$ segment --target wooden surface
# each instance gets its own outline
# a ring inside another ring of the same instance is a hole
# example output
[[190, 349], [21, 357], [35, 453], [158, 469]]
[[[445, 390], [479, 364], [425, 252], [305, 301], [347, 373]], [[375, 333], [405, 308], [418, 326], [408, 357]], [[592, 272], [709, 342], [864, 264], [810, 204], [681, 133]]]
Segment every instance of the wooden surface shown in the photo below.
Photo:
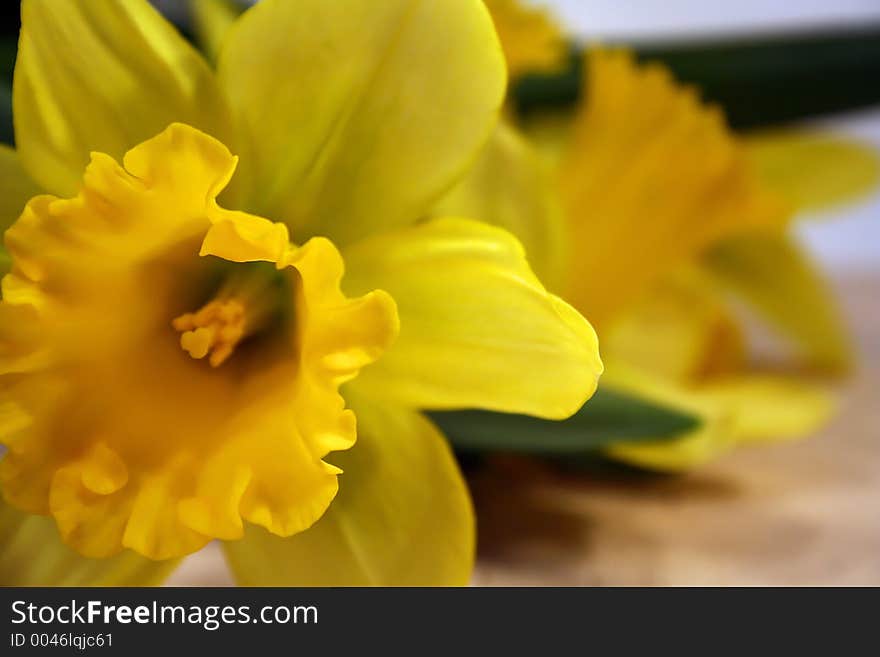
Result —
[[[880, 295], [880, 275], [839, 281], [840, 295], [861, 353], [861, 368], [843, 392], [843, 406], [835, 421], [818, 435], [803, 441], [740, 450], [685, 477], [654, 477], [567, 473], [525, 460], [499, 459], [471, 477], [479, 521], [480, 553], [475, 585], [755, 585], [759, 584], [814, 585], [880, 585]], [[218, 550], [214, 547], [189, 559], [169, 583], [180, 585], [219, 585], [231, 583]]]

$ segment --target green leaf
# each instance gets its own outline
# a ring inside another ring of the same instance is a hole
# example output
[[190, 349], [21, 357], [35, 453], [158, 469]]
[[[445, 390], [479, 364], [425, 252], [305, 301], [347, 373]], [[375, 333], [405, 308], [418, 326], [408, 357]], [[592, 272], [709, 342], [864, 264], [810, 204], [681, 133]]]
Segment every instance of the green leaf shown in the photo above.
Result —
[[12, 82], [15, 62], [17, 51], [18, 23], [10, 23], [0, 28], [3, 32], [0, 36], [0, 142], [12, 145], [14, 140], [12, 117]]
[[7, 84], [11, 84], [13, 76], [15, 62], [17, 50], [17, 29], [16, 34], [0, 36], [0, 80]]
[[12, 117], [12, 97], [11, 88], [0, 81], [0, 142], [11, 145], [14, 145], [14, 135]]
[[455, 448], [462, 451], [504, 451], [547, 455], [576, 454], [597, 450], [610, 444], [626, 441], [649, 440], [653, 441], [676, 437], [699, 427], [700, 421], [695, 417], [603, 387], [571, 418], [561, 421], [553, 421], [527, 416], [477, 410], [430, 412], [429, 416], [447, 436]]
[[[723, 106], [732, 127], [739, 129], [753, 128], [873, 105], [880, 102], [880, 29], [875, 25], [858, 31], [767, 36], [659, 46], [631, 45], [640, 60], [661, 62], [668, 66], [680, 81], [696, 85], [706, 100]], [[574, 48], [568, 69], [556, 75], [529, 75], [517, 81], [512, 88], [513, 99], [520, 113], [573, 105], [579, 97], [582, 77], [582, 49]]]

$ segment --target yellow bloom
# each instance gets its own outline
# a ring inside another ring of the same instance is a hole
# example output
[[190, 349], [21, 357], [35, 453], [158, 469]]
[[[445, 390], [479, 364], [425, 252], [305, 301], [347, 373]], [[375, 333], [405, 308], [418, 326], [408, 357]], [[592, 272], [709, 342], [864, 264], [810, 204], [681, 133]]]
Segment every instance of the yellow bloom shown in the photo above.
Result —
[[429, 204], [462, 172], [493, 126], [504, 94], [504, 66], [487, 12], [477, 0], [425, 3], [403, 0], [381, 3], [266, 0], [243, 14], [224, 38], [216, 74], [145, 1], [25, 0], [14, 88], [17, 152], [3, 151], [4, 180], [14, 181], [5, 237], [11, 264], [0, 307], [0, 436], [9, 449], [0, 465], [0, 482], [8, 507], [0, 515], [2, 583], [136, 583], [159, 581], [176, 559], [219, 537], [240, 581], [249, 584], [418, 584], [466, 582], [473, 562], [474, 529], [468, 494], [446, 443], [421, 409], [478, 407], [558, 418], [572, 414], [594, 390], [601, 369], [593, 329], [575, 310], [545, 290], [529, 269], [519, 242], [500, 229], [456, 217], [421, 221]]
[[315, 237], [300, 248], [290, 246], [285, 225], [222, 209], [213, 201], [234, 172], [235, 158], [219, 142], [187, 126], [173, 123], [166, 131], [127, 152], [123, 168], [106, 155], [95, 153], [75, 199], [36, 196], [5, 235], [14, 270], [3, 281], [3, 372], [18, 375], [4, 389], [15, 431], [8, 434], [9, 453], [0, 465], [0, 479], [7, 502], [33, 513], [53, 515], [66, 542], [87, 556], [106, 557], [126, 547], [154, 559], [174, 558], [201, 548], [212, 538], [240, 539], [244, 518], [284, 537], [303, 530], [320, 517], [336, 493], [338, 469], [322, 461], [329, 451], [349, 448], [355, 441], [354, 418], [337, 389], [389, 346], [398, 331], [395, 303], [382, 291], [349, 301], [339, 290], [343, 260], [330, 241]]
[[[462, 210], [513, 231], [523, 240], [533, 265], [555, 291], [595, 321], [604, 342], [605, 382], [700, 416], [704, 426], [677, 441], [623, 443], [609, 451], [613, 456], [649, 467], [672, 470], [694, 466], [739, 443], [804, 435], [826, 419], [833, 403], [822, 381], [784, 373], [761, 372], [751, 364], [741, 324], [724, 292], [733, 291], [751, 303], [763, 317], [800, 347], [798, 364], [839, 370], [849, 359], [849, 344], [832, 299], [815, 270], [785, 234], [795, 208], [806, 206], [807, 186], [799, 183], [792, 162], [808, 161], [804, 176], [821, 180], [821, 153], [869, 172], [877, 160], [862, 149], [784, 135], [790, 152], [800, 153], [801, 159], [785, 158], [783, 139], [744, 142], [730, 132], [719, 109], [701, 103], [694, 90], [677, 84], [661, 65], [639, 65], [624, 52], [596, 50], [586, 56], [583, 98], [572, 117], [540, 117], [524, 125], [529, 142], [511, 126], [500, 126], [471, 172], [438, 206], [443, 212]], [[816, 192], [810, 205], [818, 206], [866, 188], [873, 175], [867, 173], [848, 186], [837, 178]]]

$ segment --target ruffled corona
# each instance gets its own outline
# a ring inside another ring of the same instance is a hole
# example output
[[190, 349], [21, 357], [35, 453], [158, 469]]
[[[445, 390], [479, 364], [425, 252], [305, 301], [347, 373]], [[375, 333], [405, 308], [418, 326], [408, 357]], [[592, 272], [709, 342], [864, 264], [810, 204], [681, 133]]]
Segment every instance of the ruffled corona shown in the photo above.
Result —
[[0, 331], [0, 438], [9, 447], [0, 469], [4, 498], [22, 510], [54, 516], [65, 542], [87, 556], [103, 557], [127, 547], [157, 560], [193, 552], [214, 538], [235, 539], [243, 534], [243, 518], [284, 537], [305, 529], [321, 516], [336, 493], [339, 469], [322, 460], [330, 451], [348, 449], [355, 441], [355, 419], [337, 389], [380, 355], [398, 333], [395, 303], [381, 290], [350, 300], [339, 291], [344, 262], [332, 242], [316, 237], [301, 247], [291, 246], [285, 226], [217, 206], [214, 199], [230, 179], [237, 161], [221, 143], [186, 125], [174, 125], [128, 152], [121, 167], [108, 155], [93, 153], [79, 195], [66, 201], [45, 195], [32, 199], [5, 237], [14, 268], [3, 280]]

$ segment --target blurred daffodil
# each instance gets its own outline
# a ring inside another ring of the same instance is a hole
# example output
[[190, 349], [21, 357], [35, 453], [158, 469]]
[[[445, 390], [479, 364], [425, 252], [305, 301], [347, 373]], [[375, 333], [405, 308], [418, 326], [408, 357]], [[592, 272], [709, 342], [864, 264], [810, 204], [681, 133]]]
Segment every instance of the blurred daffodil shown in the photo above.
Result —
[[[719, 109], [701, 104], [693, 90], [677, 84], [662, 66], [636, 64], [626, 53], [595, 51], [586, 65], [587, 98], [575, 115], [569, 145], [559, 164], [559, 188], [577, 255], [563, 294], [579, 308], [592, 308], [605, 337], [611, 382], [650, 395], [643, 375], [631, 376], [635, 369], [668, 386], [686, 406], [709, 420], [693, 434], [668, 443], [618, 445], [611, 454], [646, 466], [677, 470], [699, 464], [734, 445], [808, 435], [827, 419], [834, 403], [824, 378], [751, 362], [745, 328], [726, 292], [734, 290], [773, 327], [780, 329], [800, 347], [793, 368], [830, 372], [843, 370], [850, 359], [849, 342], [830, 290], [787, 233], [793, 214], [808, 205], [769, 178], [755, 151], [768, 148], [774, 136], [743, 142], [730, 132]], [[810, 137], [804, 136], [782, 145], [788, 157], [775, 153], [793, 169], [806, 161], [797, 152]], [[824, 198], [854, 196], [867, 186], [855, 176], [851, 186], [840, 186]], [[855, 169], [877, 164], [875, 156], [859, 162], [866, 149], [844, 146]], [[615, 296], [595, 280], [614, 280]], [[717, 285], [725, 279], [739, 285]]]
[[430, 204], [460, 175], [492, 129], [504, 92], [504, 61], [488, 13], [478, 0], [347, 2], [265, 0], [243, 14], [223, 38], [216, 72], [143, 0], [25, 0], [13, 98], [17, 151], [2, 151], [3, 178], [15, 197], [3, 199], [10, 273], [3, 279], [0, 309], [0, 427], [7, 450], [0, 467], [5, 506], [0, 515], [3, 584], [155, 584], [184, 556], [219, 538], [239, 581], [248, 584], [459, 584], [467, 581], [473, 563], [474, 525], [468, 494], [447, 445], [421, 409], [477, 407], [563, 419], [594, 392], [601, 367], [593, 328], [569, 305], [547, 292], [528, 267], [520, 244], [502, 229], [456, 217], [422, 221]]
[[[844, 369], [850, 359], [849, 342], [827, 285], [786, 231], [795, 211], [828, 205], [856, 195], [877, 184], [877, 157], [862, 146], [834, 139], [791, 133], [762, 135], [749, 140], [738, 139], [727, 129], [721, 110], [701, 103], [695, 90], [678, 84], [662, 65], [638, 65], [627, 52], [594, 50], [585, 57], [583, 97], [573, 114], [532, 117], [524, 126], [500, 125], [470, 173], [438, 206], [438, 212], [463, 211], [510, 230], [522, 239], [533, 266], [547, 284], [596, 322], [602, 341], [606, 383], [703, 418], [702, 427], [675, 440], [618, 444], [609, 450], [612, 456], [648, 467], [674, 471], [697, 465], [738, 444], [800, 436], [809, 433], [827, 418], [834, 403], [823, 380], [787, 371], [768, 371], [751, 363], [744, 325], [736, 311], [736, 295], [798, 347], [796, 367], [827, 373]], [[849, 169], [847, 176], [833, 172], [837, 166]]]

